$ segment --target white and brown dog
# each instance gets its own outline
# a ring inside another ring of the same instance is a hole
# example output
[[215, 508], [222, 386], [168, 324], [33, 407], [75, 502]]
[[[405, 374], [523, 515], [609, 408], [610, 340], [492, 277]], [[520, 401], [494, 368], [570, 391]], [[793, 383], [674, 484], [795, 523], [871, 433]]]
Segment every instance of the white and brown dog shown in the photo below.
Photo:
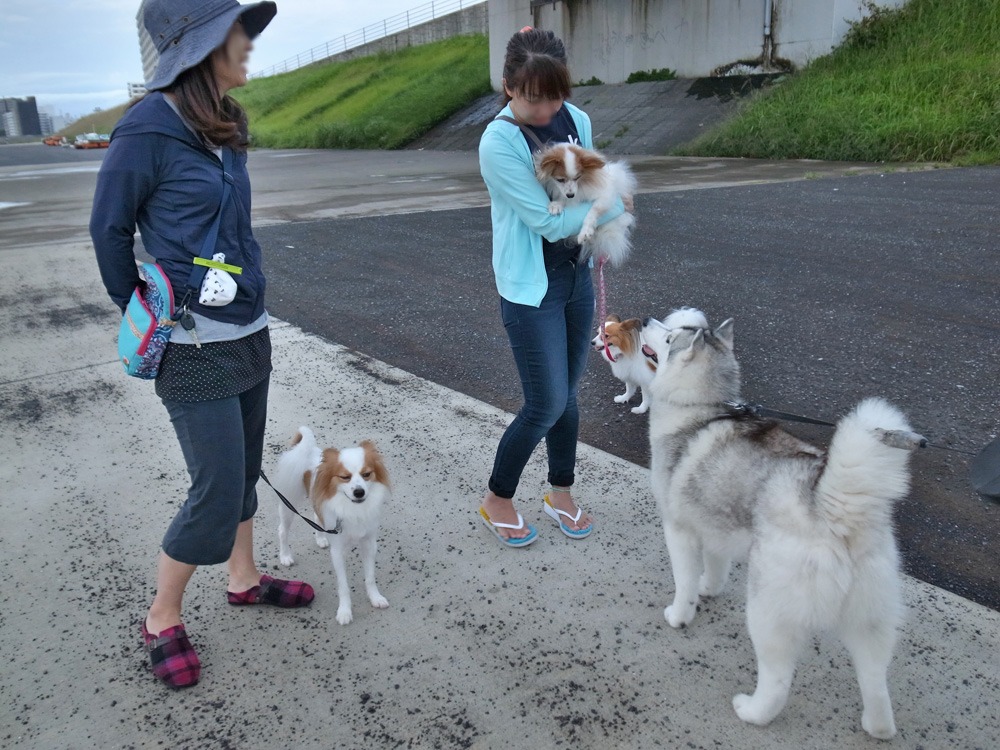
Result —
[[639, 390], [641, 399], [640, 405], [631, 409], [633, 414], [643, 414], [649, 409], [648, 388], [656, 374], [656, 364], [643, 355], [641, 348], [640, 334], [644, 323], [637, 318], [621, 321], [617, 316], [609, 315], [605, 323], [603, 339], [600, 326], [592, 342], [592, 346], [610, 366], [613, 375], [625, 384], [625, 393], [614, 397], [615, 403], [627, 403]]
[[[342, 449], [320, 449], [311, 430], [303, 425], [294, 438], [291, 448], [280, 457], [273, 485], [296, 507], [310, 501], [315, 521], [328, 529], [341, 526], [338, 534], [315, 533], [316, 544], [322, 548], [329, 547], [333, 566], [337, 579], [339, 603], [336, 618], [344, 626], [352, 621], [353, 616], [345, 562], [345, 552], [353, 543], [358, 545], [362, 560], [366, 590], [372, 606], [378, 608], [388, 607], [388, 601], [378, 590], [375, 580], [375, 561], [381, 509], [390, 496], [389, 480], [383, 459], [371, 441], [362, 441], [359, 446]], [[287, 567], [295, 562], [288, 540], [288, 527], [295, 515], [283, 504], [279, 503], [280, 518], [278, 530], [280, 563]]]

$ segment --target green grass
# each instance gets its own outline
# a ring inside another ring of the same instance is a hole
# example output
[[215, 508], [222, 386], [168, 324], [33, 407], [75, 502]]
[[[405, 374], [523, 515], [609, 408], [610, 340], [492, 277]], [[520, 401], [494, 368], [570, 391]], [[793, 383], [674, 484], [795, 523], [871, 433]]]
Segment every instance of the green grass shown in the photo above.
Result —
[[59, 130], [59, 134], [73, 140], [76, 135], [88, 133], [110, 134], [115, 125], [124, 113], [128, 104], [127, 102], [111, 108], [83, 116], [66, 127]]
[[316, 65], [285, 74], [250, 81], [247, 86], [232, 93], [247, 110], [254, 146], [272, 148], [365, 148], [388, 149], [401, 147], [491, 89], [487, 37], [480, 35], [458, 37], [426, 45], [344, 62]]
[[657, 81], [667, 81], [677, 79], [676, 71], [668, 68], [654, 69], [647, 71], [635, 71], [628, 76], [626, 83], [650, 82]]
[[877, 10], [871, 18], [855, 26], [842, 46], [775, 87], [748, 100], [737, 116], [675, 153], [686, 155], [873, 161], [938, 161], [962, 164], [1000, 164], [1000, 0], [913, 0], [898, 10]]

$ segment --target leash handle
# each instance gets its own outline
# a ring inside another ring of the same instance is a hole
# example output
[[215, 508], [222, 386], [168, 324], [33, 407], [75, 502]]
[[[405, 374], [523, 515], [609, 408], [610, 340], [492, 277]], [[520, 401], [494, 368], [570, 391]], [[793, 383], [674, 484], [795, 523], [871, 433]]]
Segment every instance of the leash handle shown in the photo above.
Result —
[[261, 469], [260, 477], [275, 493], [284, 504], [288, 508], [318, 532], [329, 534], [339, 534], [341, 530], [341, 522], [339, 518], [336, 525], [333, 530], [329, 530], [302, 515], [286, 497], [272, 485], [265, 473]]

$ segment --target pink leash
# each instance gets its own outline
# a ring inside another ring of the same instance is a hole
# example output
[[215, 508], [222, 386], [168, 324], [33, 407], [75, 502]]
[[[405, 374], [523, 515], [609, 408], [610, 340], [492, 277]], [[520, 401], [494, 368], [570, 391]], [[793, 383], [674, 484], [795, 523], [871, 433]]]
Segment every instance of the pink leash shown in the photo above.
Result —
[[600, 332], [606, 357], [612, 362], [616, 362], [615, 358], [610, 351], [605, 332], [605, 326], [607, 317], [606, 300], [606, 287], [604, 275], [604, 267], [607, 257], [601, 257], [598, 261], [598, 314], [600, 322]]

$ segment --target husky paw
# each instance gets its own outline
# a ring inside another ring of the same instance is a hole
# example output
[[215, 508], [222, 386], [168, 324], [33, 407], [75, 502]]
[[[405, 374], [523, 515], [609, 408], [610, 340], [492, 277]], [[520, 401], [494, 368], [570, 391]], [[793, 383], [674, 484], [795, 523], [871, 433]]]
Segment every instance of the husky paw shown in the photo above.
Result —
[[370, 601], [373, 607], [379, 609], [388, 608], [389, 604], [388, 600], [383, 596], [380, 593], [376, 592], [375, 595], [370, 595]]
[[549, 203], [548, 211], [553, 216], [562, 214], [564, 208], [562, 204], [554, 201]]
[[329, 539], [324, 535], [316, 535], [316, 542], [317, 546], [323, 549], [329, 548], [330, 544]]
[[664, 617], [670, 626], [676, 628], [682, 628], [689, 624], [693, 619], [696, 609], [695, 607], [686, 607], [682, 608], [675, 605], [670, 605], [664, 609]]
[[641, 404], [640, 405], [632, 408], [631, 411], [634, 414], [642, 414], [646, 413], [649, 409], [649, 404]]
[[586, 228], [578, 234], [577, 239], [577, 243], [582, 245], [593, 240], [596, 231], [592, 228]]
[[737, 694], [732, 700], [733, 707], [737, 715], [742, 721], [762, 726], [770, 722], [770, 719], [759, 716], [753, 705], [753, 697], [745, 694]]
[[614, 397], [614, 402], [619, 404], [627, 402], [629, 399], [627, 395], [623, 394]]
[[281, 566], [288, 567], [293, 565], [295, 561], [294, 557], [290, 551], [286, 553], [279, 553], [279, 560]]
[[896, 733], [896, 729], [892, 715], [885, 717], [881, 716], [875, 717], [864, 711], [862, 718], [862, 726], [864, 730], [874, 738], [886, 740], [892, 738]]
[[716, 596], [722, 592], [725, 586], [725, 580], [721, 581], [709, 581], [703, 573], [699, 582], [699, 596], [712, 597]]
[[336, 618], [337, 622], [342, 625], [346, 625], [352, 622], [353, 618], [352, 608], [349, 606], [340, 606], [337, 611]]

